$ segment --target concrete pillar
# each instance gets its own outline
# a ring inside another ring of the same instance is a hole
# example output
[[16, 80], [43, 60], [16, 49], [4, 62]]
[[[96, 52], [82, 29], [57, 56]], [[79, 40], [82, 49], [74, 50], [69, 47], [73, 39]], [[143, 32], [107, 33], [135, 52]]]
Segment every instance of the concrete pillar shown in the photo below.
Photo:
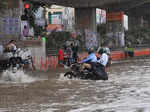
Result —
[[96, 8], [75, 8], [75, 22], [77, 29], [88, 29], [94, 32], [96, 32]]
[[[114, 42], [113, 42], [115, 47], [124, 47], [125, 45], [125, 41], [124, 36], [125, 38], [124, 32], [124, 28], [123, 24], [124, 18], [124, 13], [122, 12], [107, 12], [107, 33], [108, 37], [112, 38]], [[110, 41], [112, 41], [111, 39]]]

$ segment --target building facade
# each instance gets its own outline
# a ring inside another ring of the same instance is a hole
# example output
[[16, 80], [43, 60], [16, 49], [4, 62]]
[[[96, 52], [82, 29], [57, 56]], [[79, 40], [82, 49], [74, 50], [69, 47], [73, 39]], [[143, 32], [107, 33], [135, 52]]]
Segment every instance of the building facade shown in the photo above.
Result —
[[21, 20], [20, 18], [22, 14], [22, 7], [23, 3], [22, 0], [4, 0], [2, 1], [1, 1], [0, 5], [2, 5], [0, 12], [0, 16], [1, 14], [0, 19], [0, 40], [3, 40], [11, 38], [18, 39], [19, 39], [19, 38], [21, 34]]
[[47, 23], [50, 24], [63, 25], [64, 29], [65, 30], [69, 31], [73, 31], [74, 30], [75, 18], [74, 12], [74, 8], [69, 7], [65, 7], [56, 5], [52, 5], [51, 8], [47, 8], [46, 19], [47, 19]]

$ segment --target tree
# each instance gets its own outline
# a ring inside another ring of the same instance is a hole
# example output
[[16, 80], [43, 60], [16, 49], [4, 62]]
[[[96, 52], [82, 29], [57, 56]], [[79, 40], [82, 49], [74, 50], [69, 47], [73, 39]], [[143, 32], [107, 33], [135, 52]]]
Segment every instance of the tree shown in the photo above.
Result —
[[46, 30], [44, 29], [40, 26], [39, 26], [35, 23], [36, 17], [35, 18], [35, 13], [38, 11], [39, 7], [45, 7], [46, 5], [42, 3], [30, 1], [25, 2], [31, 5], [30, 6], [27, 10], [27, 20], [29, 23], [30, 27], [33, 27], [34, 29], [35, 35], [38, 35], [36, 36], [41, 35], [42, 35], [42, 33]]

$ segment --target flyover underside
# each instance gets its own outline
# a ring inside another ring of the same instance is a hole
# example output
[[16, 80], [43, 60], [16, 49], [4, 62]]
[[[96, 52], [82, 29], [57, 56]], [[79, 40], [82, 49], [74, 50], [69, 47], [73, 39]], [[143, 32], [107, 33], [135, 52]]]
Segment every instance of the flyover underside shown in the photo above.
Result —
[[145, 15], [149, 15], [149, 12], [148, 12], [150, 8], [150, 0], [33, 0], [31, 1], [39, 2], [49, 5], [60, 5], [69, 7], [80, 8], [99, 8], [107, 10], [108, 12], [112, 12], [123, 11], [127, 14], [131, 15], [130, 16], [134, 15], [137, 16]]
[[150, 4], [144, 4], [138, 7], [133, 8], [128, 11], [127, 10], [127, 14], [130, 16], [134, 16], [132, 15], [139, 17], [137, 16], [142, 16], [148, 18], [150, 18], [149, 16], [150, 12], [149, 14]]
[[70, 7], [79, 8], [84, 8], [89, 7], [87, 8], [93, 7], [95, 8], [96, 7], [108, 9], [119, 10], [128, 10], [135, 7], [142, 5], [146, 3], [150, 3], [150, 0], [31, 0], [33, 1], [40, 2], [48, 4], [52, 5], [51, 4], [61, 5]]

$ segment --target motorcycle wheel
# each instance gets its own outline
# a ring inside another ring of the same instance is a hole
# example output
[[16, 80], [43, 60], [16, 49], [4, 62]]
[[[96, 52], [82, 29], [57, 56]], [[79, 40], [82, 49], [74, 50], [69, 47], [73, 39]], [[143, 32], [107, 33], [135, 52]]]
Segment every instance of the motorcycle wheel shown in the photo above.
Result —
[[64, 74], [64, 77], [66, 77], [70, 79], [74, 78], [73, 77], [73, 73], [72, 72], [68, 72]]

